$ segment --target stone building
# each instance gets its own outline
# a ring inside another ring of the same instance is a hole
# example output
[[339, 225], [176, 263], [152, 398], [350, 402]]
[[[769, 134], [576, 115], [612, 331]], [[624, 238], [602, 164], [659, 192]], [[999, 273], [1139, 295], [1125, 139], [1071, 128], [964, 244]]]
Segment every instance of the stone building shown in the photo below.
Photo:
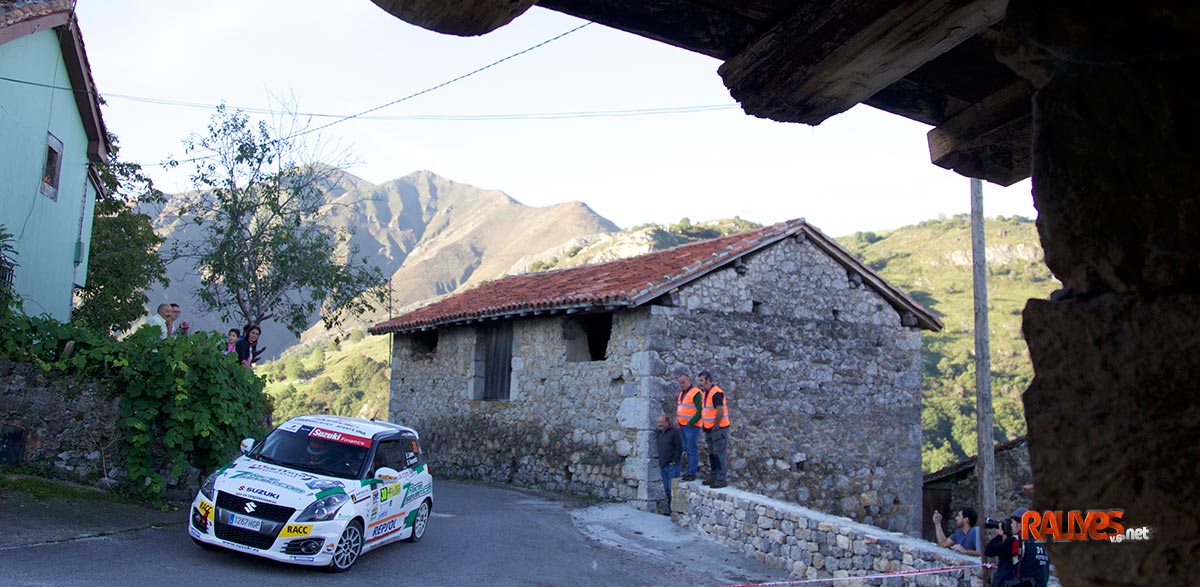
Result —
[[[925, 475], [923, 481], [923, 496], [922, 537], [928, 540], [934, 540], [935, 532], [931, 517], [934, 511], [939, 511], [949, 520], [953, 519], [952, 513], [964, 507], [971, 507], [978, 510], [978, 478], [976, 472], [977, 458], [973, 456]], [[1007, 517], [1016, 509], [1022, 507], [1031, 508], [1031, 495], [1022, 489], [1033, 483], [1028, 443], [1024, 434], [1014, 439], [994, 446], [994, 480], [996, 499], [996, 509], [992, 512], [978, 511], [980, 517], [989, 516], [995, 518]]]
[[675, 375], [709, 369], [728, 394], [731, 411], [730, 482], [737, 487], [894, 530], [918, 533], [921, 508], [920, 329], [941, 329], [938, 319], [855, 259], [837, 243], [801, 219], [609, 263], [504, 278], [445, 299], [371, 328], [370, 333], [394, 336], [389, 417], [421, 430], [432, 461], [443, 474], [565, 490], [632, 502], [651, 510], [663, 496], [653, 440], [655, 415], [674, 411], [678, 390]]

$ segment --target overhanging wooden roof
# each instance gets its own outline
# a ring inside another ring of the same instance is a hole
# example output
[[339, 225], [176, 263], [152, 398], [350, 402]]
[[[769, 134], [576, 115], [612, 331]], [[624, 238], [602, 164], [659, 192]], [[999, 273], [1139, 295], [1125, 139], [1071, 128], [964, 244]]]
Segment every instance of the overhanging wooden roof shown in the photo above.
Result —
[[506, 24], [535, 4], [725, 61], [718, 70], [730, 92], [748, 114], [779, 121], [817, 124], [861, 102], [936, 127], [927, 134], [932, 163], [968, 176], [1008, 186], [1029, 176], [1033, 87], [996, 58], [1008, 42], [1001, 26], [1008, 0], [458, 0], [372, 0], [388, 12], [418, 26], [449, 34], [478, 36]]
[[598, 311], [640, 306], [718, 270], [738, 263], [744, 257], [790, 237], [803, 238], [831, 257], [887, 301], [902, 316], [902, 324], [937, 331], [944, 326], [935, 315], [886, 281], [836, 242], [801, 218], [724, 237], [711, 239], [624, 259], [554, 271], [511, 276], [459, 293], [369, 328], [371, 334], [401, 333], [433, 329], [441, 326], [527, 316]]

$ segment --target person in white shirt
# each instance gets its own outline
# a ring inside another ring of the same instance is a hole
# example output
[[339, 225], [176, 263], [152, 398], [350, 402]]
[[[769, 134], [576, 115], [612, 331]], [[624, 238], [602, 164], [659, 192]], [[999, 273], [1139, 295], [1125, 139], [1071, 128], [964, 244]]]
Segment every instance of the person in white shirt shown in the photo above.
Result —
[[161, 333], [160, 337], [165, 339], [169, 336], [174, 318], [174, 315], [170, 303], [163, 303], [158, 305], [156, 312], [147, 320], [147, 324], [155, 326], [161, 329]]

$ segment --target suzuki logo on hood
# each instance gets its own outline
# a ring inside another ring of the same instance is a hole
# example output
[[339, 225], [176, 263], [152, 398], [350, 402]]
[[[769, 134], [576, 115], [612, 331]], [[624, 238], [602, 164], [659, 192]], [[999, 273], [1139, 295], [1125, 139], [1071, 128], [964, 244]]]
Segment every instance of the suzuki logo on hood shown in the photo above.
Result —
[[256, 503], [251, 501], [245, 504], [244, 509], [247, 513], [253, 513], [257, 507]]

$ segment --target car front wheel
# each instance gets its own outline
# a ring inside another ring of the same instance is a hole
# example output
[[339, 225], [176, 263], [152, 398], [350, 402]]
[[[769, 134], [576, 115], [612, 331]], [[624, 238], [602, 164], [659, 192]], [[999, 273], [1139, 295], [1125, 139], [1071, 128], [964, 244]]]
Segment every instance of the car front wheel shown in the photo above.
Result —
[[423, 536], [428, 524], [431, 510], [430, 502], [427, 498], [421, 504], [416, 514], [413, 524], [412, 532], [406, 541], [411, 542], [418, 542]]
[[341, 535], [329, 566], [330, 572], [343, 572], [349, 570], [359, 557], [363, 546], [363, 531], [361, 522], [353, 519], [347, 526]]

